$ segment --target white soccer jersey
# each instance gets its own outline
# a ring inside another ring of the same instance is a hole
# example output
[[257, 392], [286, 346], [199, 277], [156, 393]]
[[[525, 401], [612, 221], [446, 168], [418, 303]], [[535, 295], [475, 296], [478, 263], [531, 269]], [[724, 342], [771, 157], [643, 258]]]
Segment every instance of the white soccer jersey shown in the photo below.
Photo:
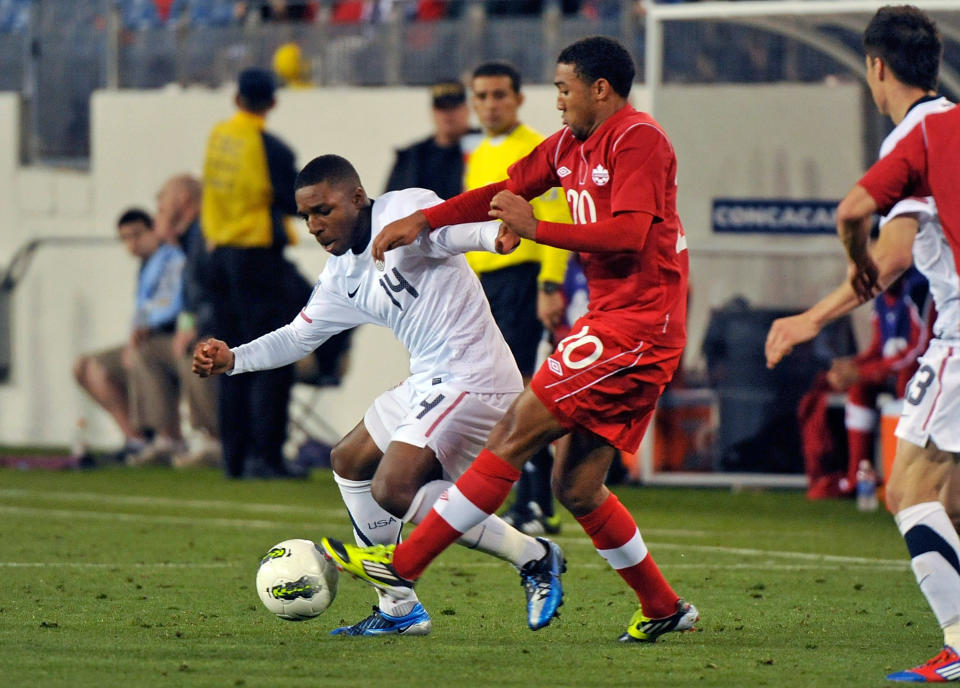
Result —
[[376, 266], [371, 255], [372, 240], [386, 224], [441, 202], [434, 192], [416, 188], [387, 193], [375, 200], [372, 209], [371, 241], [360, 255], [349, 252], [329, 258], [305, 308], [291, 323], [249, 343], [236, 347], [234, 373], [276, 368], [302, 358], [336, 333], [367, 322], [389, 327], [410, 353], [410, 381], [418, 388], [449, 382], [466, 391], [494, 393], [520, 393], [523, 382], [511, 353], [492, 316], [481, 285], [462, 254], [470, 250], [493, 250], [499, 226], [496, 222], [475, 223], [423, 232], [413, 244], [387, 252], [384, 265]]
[[[928, 280], [932, 297], [937, 310], [937, 317], [934, 327], [934, 336], [941, 339], [960, 340], [960, 283], [953, 254], [945, 237], [937, 213], [936, 205], [932, 197], [913, 197], [898, 202], [885, 217], [881, 218], [881, 227], [895, 217], [906, 214], [916, 214], [919, 223], [917, 235], [913, 245], [914, 264]], [[881, 146], [880, 153], [881, 158], [893, 150], [898, 142], [928, 115], [942, 112], [954, 107], [951, 102], [942, 97], [916, 104], [886, 138]]]

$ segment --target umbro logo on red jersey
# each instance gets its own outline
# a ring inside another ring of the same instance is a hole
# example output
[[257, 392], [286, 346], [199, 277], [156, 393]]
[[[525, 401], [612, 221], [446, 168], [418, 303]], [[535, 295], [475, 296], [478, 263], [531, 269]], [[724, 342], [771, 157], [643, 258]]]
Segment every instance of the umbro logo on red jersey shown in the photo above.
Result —
[[565, 166], [561, 166], [557, 171], [558, 177], [563, 178], [571, 174], [573, 172]]
[[602, 186], [609, 182], [610, 176], [609, 171], [604, 168], [603, 166], [598, 164], [596, 168], [593, 169], [592, 174], [592, 179], [597, 186]]

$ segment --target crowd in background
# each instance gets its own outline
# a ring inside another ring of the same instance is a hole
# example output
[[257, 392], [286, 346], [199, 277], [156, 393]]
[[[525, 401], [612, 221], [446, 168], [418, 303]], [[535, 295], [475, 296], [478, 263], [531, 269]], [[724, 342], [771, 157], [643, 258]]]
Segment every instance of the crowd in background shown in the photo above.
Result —
[[[459, 18], [472, 0], [115, 0], [124, 28], [135, 30], [153, 29], [185, 23], [207, 27], [228, 26], [253, 21], [315, 22], [323, 15], [333, 23], [352, 23], [386, 21], [396, 10], [405, 21], [433, 21]], [[622, 11], [624, 3], [632, 4], [634, 0], [557, 0], [556, 4], [564, 15], [582, 15], [590, 17], [615, 16]], [[549, 5], [551, 0], [481, 0], [477, 3], [490, 15], [540, 15]], [[14, 32], [26, 30], [29, 22], [30, 0], [0, 0], [0, 32]]]

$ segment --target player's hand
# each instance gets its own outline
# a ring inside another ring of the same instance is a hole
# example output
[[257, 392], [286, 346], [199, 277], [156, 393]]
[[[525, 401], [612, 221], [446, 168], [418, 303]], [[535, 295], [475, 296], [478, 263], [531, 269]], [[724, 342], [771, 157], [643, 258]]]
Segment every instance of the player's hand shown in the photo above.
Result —
[[538, 291], [537, 308], [537, 316], [540, 321], [548, 331], [552, 332], [563, 322], [563, 318], [566, 305], [562, 292], [558, 291], [551, 293], [547, 293], [541, 290]]
[[491, 201], [490, 218], [499, 219], [511, 229], [517, 235], [524, 238], [535, 239], [538, 220], [534, 217], [532, 205], [523, 198], [507, 190], [502, 190], [495, 195]]
[[505, 255], [513, 252], [517, 247], [521, 241], [520, 237], [505, 224], [501, 222], [497, 237], [495, 241], [495, 249], [498, 254]]
[[864, 303], [874, 298], [880, 291], [878, 282], [879, 271], [871, 256], [866, 253], [852, 261], [848, 269], [848, 273], [851, 286], [858, 297], [860, 303]]
[[768, 333], [765, 344], [766, 365], [768, 369], [774, 368], [796, 345], [811, 340], [821, 331], [804, 312], [798, 315], [778, 319], [774, 321]]
[[194, 349], [194, 354], [192, 371], [201, 377], [206, 377], [227, 372], [233, 369], [235, 358], [233, 353], [225, 342], [211, 338], [197, 343]]
[[831, 367], [827, 372], [825, 377], [827, 382], [834, 390], [842, 392], [846, 391], [860, 380], [859, 370], [853, 359], [849, 357], [833, 359]]
[[372, 257], [377, 261], [383, 261], [387, 251], [413, 243], [423, 230], [430, 230], [430, 225], [422, 211], [417, 211], [406, 217], [392, 222], [385, 226], [379, 234], [374, 238], [371, 249]]

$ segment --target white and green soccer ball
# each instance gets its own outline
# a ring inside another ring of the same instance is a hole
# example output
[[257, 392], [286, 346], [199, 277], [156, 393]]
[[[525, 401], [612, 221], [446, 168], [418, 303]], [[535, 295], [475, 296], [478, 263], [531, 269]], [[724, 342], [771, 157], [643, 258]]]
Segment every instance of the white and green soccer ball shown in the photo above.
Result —
[[256, 580], [257, 589], [261, 600], [268, 609], [282, 619], [293, 621], [307, 620], [323, 613], [330, 605], [336, 596], [339, 574], [335, 565], [326, 559], [318, 545], [307, 539], [290, 539], [276, 544], [261, 558]]

